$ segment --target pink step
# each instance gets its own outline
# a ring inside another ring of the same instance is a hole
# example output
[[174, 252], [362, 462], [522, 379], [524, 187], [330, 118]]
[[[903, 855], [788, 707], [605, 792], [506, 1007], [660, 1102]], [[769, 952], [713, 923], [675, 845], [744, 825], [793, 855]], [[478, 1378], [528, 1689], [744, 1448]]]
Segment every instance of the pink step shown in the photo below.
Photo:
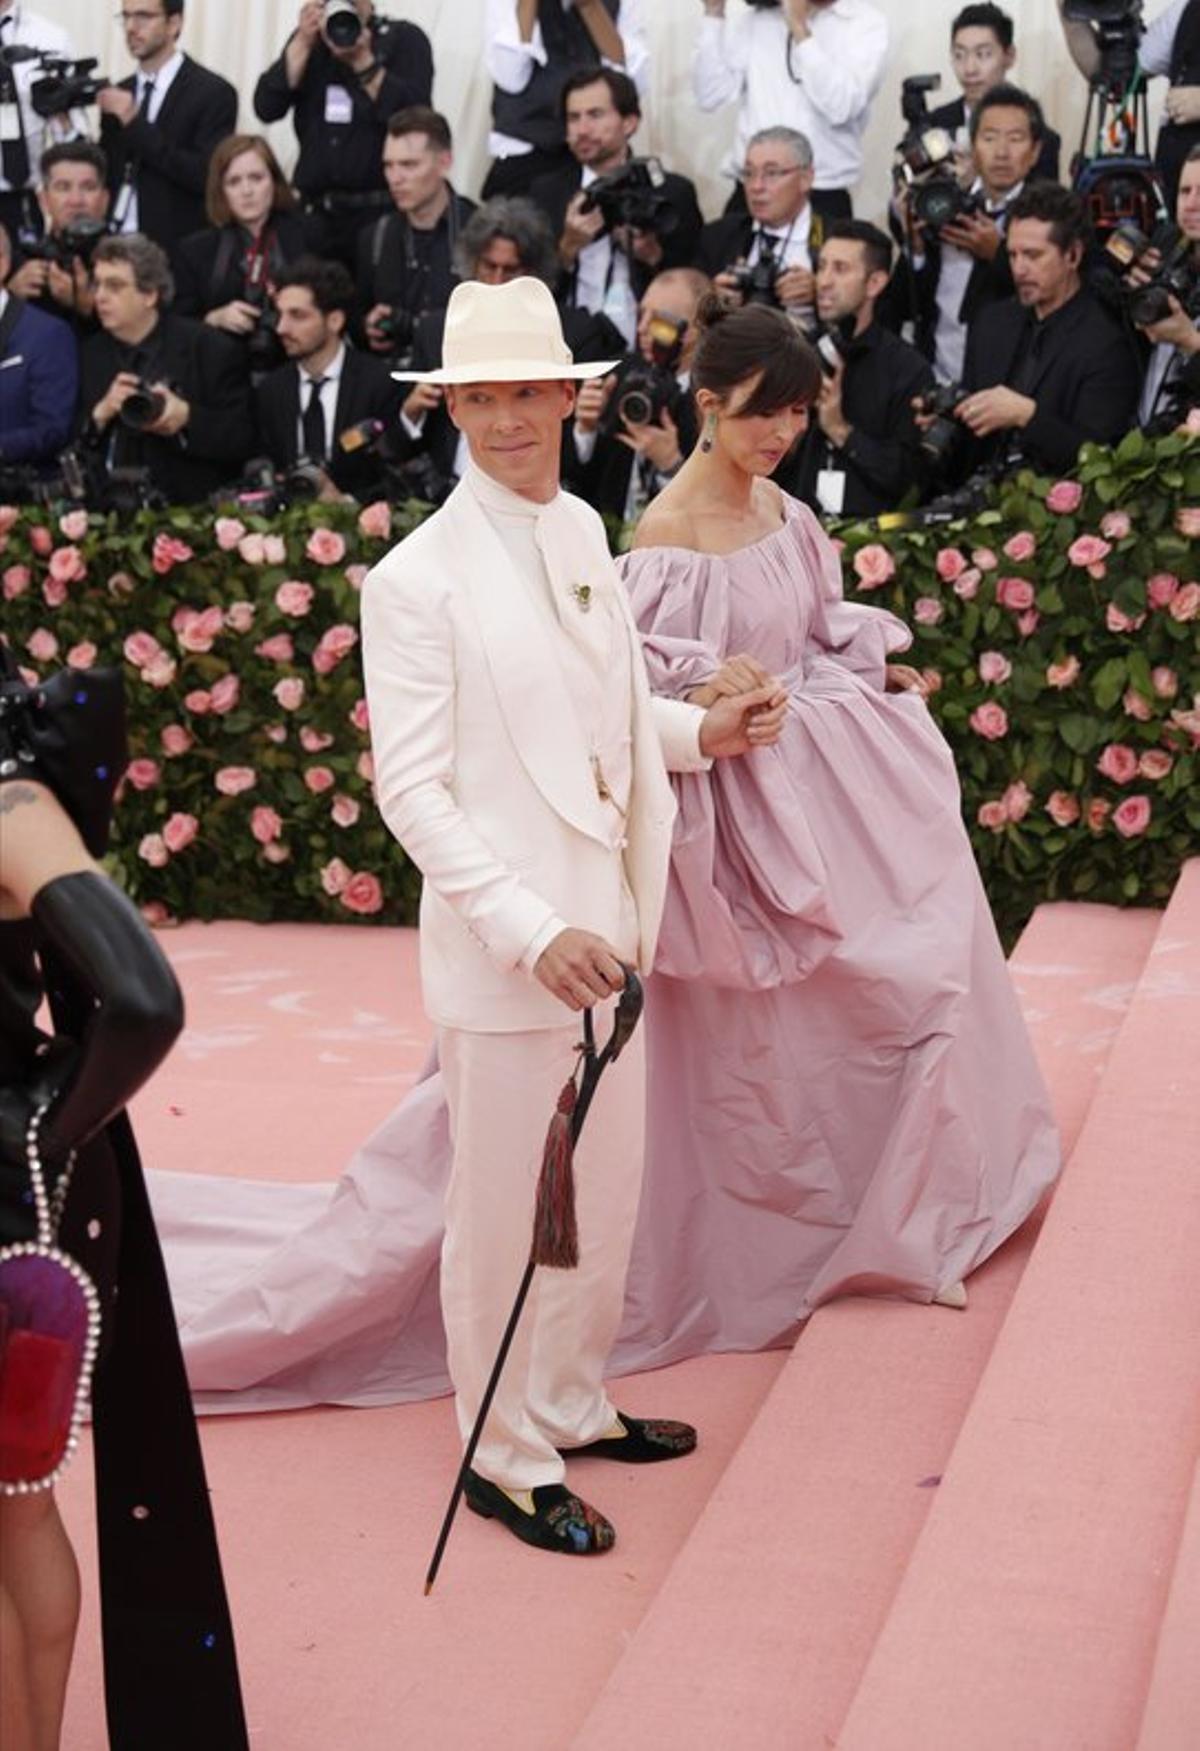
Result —
[[1197, 1627], [1200, 1623], [1200, 1462], [1194, 1472], [1189, 1504], [1157, 1647], [1153, 1671], [1136, 1751], [1173, 1751], [1200, 1745], [1200, 1659], [1197, 1652]]
[[1158, 1684], [1156, 1747], [1182, 1751], [1200, 1741], [1175, 1719], [1176, 1701], [1195, 1696], [1195, 1619], [1186, 1633], [1178, 1619], [1196, 1585], [1196, 1527], [1186, 1517], [1200, 1446], [1200, 1297], [1196, 1286], [1200, 1249], [1200, 1105], [1195, 1098], [1197, 1021], [1200, 1017], [1200, 860], [1186, 868], [1160, 929], [1076, 1148], [962, 1430], [937, 1499], [836, 1744], [842, 1751], [1127, 1751], [1137, 1743], [1152, 1677]]
[[[1033, 1222], [972, 1278], [967, 1314], [886, 1301], [849, 1300], [822, 1308], [802, 1337], [628, 1649], [573, 1744], [574, 1751], [601, 1751], [618, 1737], [624, 1745], [672, 1748], [711, 1742], [716, 1723], [736, 1723], [739, 1743], [764, 1751], [828, 1751], [835, 1738], [917, 1540], [1036, 1236]], [[1068, 1147], [1079, 1130], [1119, 1023], [1158, 928], [1159, 915], [1088, 906], [1055, 906], [1038, 913], [1014, 956], [1014, 971]]]

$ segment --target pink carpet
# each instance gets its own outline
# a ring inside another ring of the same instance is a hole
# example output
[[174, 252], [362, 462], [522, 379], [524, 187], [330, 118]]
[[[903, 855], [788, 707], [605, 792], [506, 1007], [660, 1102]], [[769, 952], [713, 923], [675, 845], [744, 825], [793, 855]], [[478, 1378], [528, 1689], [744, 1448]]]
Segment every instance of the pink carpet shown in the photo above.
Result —
[[[1000, 1744], [960, 1714], [953, 1734], [929, 1726], [939, 1690], [970, 1696], [974, 1650], [927, 1677], [922, 1731], [894, 1739], [896, 1698], [869, 1716], [870, 1684], [931, 1660], [906, 1630], [886, 1674], [879, 1669], [900, 1611], [1032, 1274], [1028, 1230], [973, 1278], [967, 1314], [879, 1302], [846, 1302], [821, 1310], [793, 1354], [707, 1358], [621, 1383], [620, 1403], [695, 1419], [704, 1444], [693, 1461], [649, 1472], [580, 1462], [578, 1481], [616, 1519], [619, 1547], [597, 1564], [556, 1564], [464, 1514], [433, 1598], [423, 1599], [420, 1583], [453, 1471], [455, 1444], [448, 1401], [373, 1411], [327, 1410], [206, 1420], [203, 1431], [238, 1631], [254, 1751], [388, 1751], [411, 1743], [452, 1751], [561, 1751], [569, 1745], [686, 1746], [955, 1750]], [[155, 1167], [303, 1180], [329, 1179], [416, 1073], [426, 1049], [411, 934], [344, 927], [188, 926], [163, 938], [189, 994], [189, 1034], [134, 1112], [146, 1161]], [[1139, 1019], [1129, 1005], [1160, 919], [1075, 906], [1039, 914], [1018, 955], [1018, 983], [1067, 1139], [1098, 1137], [1115, 1159], [1128, 1150], [1125, 1090], [1113, 1085], [1110, 1061]], [[1141, 1696], [1149, 1696], [1140, 1751], [1185, 1751], [1171, 1731], [1190, 1683], [1200, 1559], [1194, 1444], [1177, 1471], [1154, 1611], [1139, 1640]], [[86, 1611], [69, 1702], [65, 1751], [103, 1751], [88, 1462], [82, 1455], [60, 1493], [85, 1566]], [[1176, 1125], [1166, 1096], [1133, 1102], [1140, 1140], [1133, 1156], [1142, 1172]], [[1104, 1246], [1112, 1192], [1094, 1200], [1084, 1187], [1062, 1225]], [[1050, 1331], [1070, 1327], [1083, 1286], [1074, 1276], [1033, 1324], [1039, 1350]], [[1073, 1751], [1090, 1737], [1024, 1737], [1025, 1719], [1003, 1745]], [[951, 1628], [978, 1629], [985, 1606], [968, 1587], [957, 1596]], [[993, 1438], [997, 1468], [1023, 1412], [1008, 1394]], [[1175, 977], [1159, 934], [1148, 980]], [[1055, 1630], [1055, 1604], [1036, 1593], [1034, 1621]], [[1007, 1598], [986, 1594], [1006, 1639], [1011, 1650]], [[1200, 1015], [1189, 973], [1173, 1003]], [[1164, 1169], [1164, 1203], [1185, 1189]], [[1125, 1283], [1146, 1283], [1126, 1254]], [[1068, 1554], [1089, 1567], [1081, 1539]]]

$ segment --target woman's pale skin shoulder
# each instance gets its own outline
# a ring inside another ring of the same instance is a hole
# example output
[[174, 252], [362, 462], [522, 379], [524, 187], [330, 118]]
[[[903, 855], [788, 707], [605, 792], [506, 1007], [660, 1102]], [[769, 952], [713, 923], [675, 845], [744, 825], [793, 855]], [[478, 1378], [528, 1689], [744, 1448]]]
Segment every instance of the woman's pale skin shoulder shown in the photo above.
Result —
[[784, 495], [776, 483], [768, 479], [756, 480], [748, 512], [738, 516], [726, 505], [705, 502], [695, 483], [686, 483], [682, 480], [669, 486], [650, 503], [637, 528], [632, 548], [674, 547], [714, 555], [727, 555], [756, 542], [780, 527], [785, 517]]

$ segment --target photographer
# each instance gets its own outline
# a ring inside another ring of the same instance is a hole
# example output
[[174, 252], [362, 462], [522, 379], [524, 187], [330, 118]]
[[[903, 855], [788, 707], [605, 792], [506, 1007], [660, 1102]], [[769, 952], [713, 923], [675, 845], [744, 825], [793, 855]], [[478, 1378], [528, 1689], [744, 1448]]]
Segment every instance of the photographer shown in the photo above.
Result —
[[585, 68], [568, 78], [562, 89], [563, 115], [571, 164], [534, 181], [529, 197], [544, 210], [557, 237], [562, 276], [559, 303], [605, 313], [632, 346], [636, 332], [638, 299], [657, 270], [691, 263], [702, 222], [692, 182], [660, 168], [655, 160], [634, 160], [629, 144], [642, 119], [637, 87], [627, 75], [606, 67], [594, 72]]
[[24, 304], [8, 284], [12, 245], [6, 228], [0, 225], [0, 468], [52, 463], [69, 440], [78, 390], [79, 374], [78, 351], [74, 335], [66, 323]]
[[690, 363], [700, 334], [694, 321], [700, 300], [711, 290], [711, 281], [696, 269], [671, 269], [654, 278], [640, 305], [636, 347], [608, 377], [586, 381], [578, 393], [564, 458], [564, 482], [572, 490], [604, 514], [632, 522], [678, 470], [698, 440], [698, 426], [690, 384]]
[[434, 61], [428, 37], [417, 26], [376, 16], [371, 0], [303, 0], [297, 25], [278, 60], [261, 75], [254, 92], [254, 111], [260, 122], [276, 122], [291, 112], [300, 151], [292, 178], [306, 211], [320, 216], [323, 224], [322, 250], [354, 266], [358, 232], [390, 206], [381, 167], [387, 121], [397, 110], [431, 103]]
[[817, 311], [826, 336], [819, 346], [824, 376], [813, 419], [790, 464], [784, 463], [783, 484], [810, 505], [830, 516], [870, 516], [894, 508], [923, 477], [919, 437], [911, 402], [933, 383], [928, 361], [876, 320], [876, 305], [888, 286], [892, 263], [892, 244], [884, 232], [864, 221], [837, 221], [829, 226], [818, 259], [816, 278]]
[[605, 65], [625, 71], [644, 92], [650, 71], [642, 0], [487, 0], [485, 64], [494, 84], [488, 149], [493, 161], [483, 188], [484, 200], [503, 194], [526, 194], [536, 177], [563, 167], [567, 155], [560, 96], [566, 77], [583, 67]]
[[[812, 205], [825, 217], [849, 217], [852, 211], [850, 191], [862, 175], [864, 136], [872, 102], [884, 75], [889, 31], [883, 14], [866, 0], [750, 0], [750, 9], [731, 23], [725, 19], [725, 0], [703, 0], [704, 13], [693, 63], [693, 92], [700, 109], [710, 112], [736, 100], [740, 105], [731, 167], [745, 164], [748, 141], [765, 128], [783, 125], [800, 132], [811, 142], [815, 169]], [[741, 204], [739, 189], [731, 205]]]
[[952, 217], [932, 224], [921, 222], [919, 187], [902, 187], [896, 201], [905, 234], [910, 308], [915, 318], [914, 343], [933, 363], [938, 382], [956, 382], [962, 379], [969, 326], [986, 306], [1012, 296], [1014, 289], [1004, 239], [1009, 209], [1025, 185], [1039, 157], [1044, 137], [1044, 121], [1038, 101], [1012, 85], [994, 84], [972, 111], [970, 129], [975, 175], [962, 199], [953, 202]]
[[[1017, 60], [1013, 19], [990, 0], [965, 6], [951, 24], [951, 61], [962, 96], [930, 111], [927, 125], [948, 131], [964, 159], [969, 159], [971, 147], [971, 121], [981, 100], [994, 86], [1011, 84], [1010, 73]], [[1058, 181], [1062, 139], [1044, 123], [1039, 156], [1029, 175], [1039, 180]]]
[[108, 160], [113, 200], [113, 230], [119, 233], [141, 233], [170, 253], [178, 241], [204, 224], [204, 196], [210, 158], [215, 145], [236, 128], [238, 100], [233, 85], [187, 56], [178, 46], [184, 22], [184, 0], [137, 0], [136, 8], [120, 13], [128, 49], [137, 64], [137, 72], [117, 85], [105, 86], [96, 99], [101, 115], [101, 142]]
[[453, 261], [458, 236], [474, 210], [474, 203], [456, 193], [449, 180], [453, 163], [451, 130], [445, 118], [430, 108], [408, 108], [390, 118], [383, 150], [384, 174], [394, 209], [359, 234], [356, 278], [360, 304], [367, 312], [364, 325], [367, 344], [373, 352], [395, 358], [409, 354], [416, 323], [426, 311], [444, 308], [457, 281]]
[[269, 374], [256, 388], [256, 401], [261, 442], [277, 472], [283, 475], [303, 459], [322, 470], [321, 496], [330, 498], [346, 492], [360, 499], [376, 498], [384, 491], [384, 464], [374, 437], [354, 431], [349, 446], [341, 440], [365, 422], [378, 423], [380, 440], [395, 435], [402, 395], [386, 364], [346, 345], [346, 328], [355, 298], [354, 282], [341, 263], [304, 257], [284, 270], [275, 292], [279, 339], [288, 362]]
[[111, 468], [145, 468], [150, 484], [172, 504], [203, 501], [253, 448], [253, 421], [244, 361], [233, 342], [213, 329], [172, 312], [173, 281], [164, 251], [152, 241], [136, 235], [104, 239], [95, 252], [93, 274], [100, 331], [82, 347], [81, 442]]
[[1033, 183], [1011, 204], [1006, 241], [1017, 295], [983, 310], [970, 329], [962, 397], [954, 412], [971, 437], [965, 457], [968, 473], [985, 466], [1006, 470], [1026, 462], [1043, 471], [1061, 473], [1073, 467], [1083, 441], [1113, 445], [1135, 421], [1142, 370], [1133, 338], [1080, 280], [1087, 241], [1087, 219], [1081, 198], [1055, 184]]
[[[1175, 220], [1189, 247], [1176, 279], [1178, 287], [1162, 286], [1155, 301], [1167, 311], [1155, 321], [1141, 324], [1141, 332], [1152, 347], [1143, 384], [1138, 417], [1139, 426], [1157, 429], [1183, 422], [1189, 405], [1200, 403], [1200, 370], [1195, 362], [1200, 358], [1200, 143], [1192, 148], [1181, 170]], [[1152, 283], [1152, 276], [1135, 268], [1129, 277], [1135, 282]], [[1136, 322], [1139, 312], [1135, 306], [1130, 315]], [[1188, 386], [1182, 380], [1187, 372]]]
[[176, 313], [195, 317], [243, 342], [251, 375], [260, 375], [283, 361], [276, 335], [272, 293], [286, 265], [308, 251], [307, 227], [295, 210], [295, 199], [266, 138], [238, 133], [219, 143], [210, 163], [205, 203], [210, 226], [183, 240], [176, 253]]
[[67, 31], [25, 5], [22, 0], [0, 0], [0, 111], [6, 118], [0, 133], [0, 221], [7, 229], [14, 245], [24, 236], [35, 237], [40, 233], [40, 216], [33, 186], [33, 173], [43, 154], [55, 140], [76, 131], [70, 114], [47, 119], [37, 113], [31, 100], [31, 87], [45, 75], [37, 58], [6, 60], [9, 53], [32, 50], [73, 62], [74, 52]]
[[763, 128], [748, 141], [745, 163], [738, 172], [745, 190], [747, 210], [730, 212], [702, 228], [696, 262], [731, 303], [756, 302], [784, 306], [805, 323], [811, 321], [814, 304], [813, 262], [823, 234], [823, 221], [813, 210], [810, 199], [813, 181], [812, 150], [805, 136], [788, 127]]
[[1193, 146], [1200, 143], [1200, 0], [1171, 0], [1142, 32], [1140, 0], [1124, 0], [1124, 4], [1088, 4], [1088, 0], [1058, 0], [1067, 47], [1081, 72], [1091, 81], [1100, 74], [1103, 62], [1103, 31], [1111, 31], [1115, 21], [1141, 38], [1137, 58], [1141, 70], [1147, 77], [1167, 76], [1170, 87], [1164, 102], [1164, 114], [1154, 158], [1163, 182], [1169, 208], [1174, 207], [1181, 168]]
[[49, 313], [68, 318], [80, 334], [95, 331], [94, 296], [90, 276], [90, 258], [101, 237], [106, 234], [109, 199], [106, 161], [102, 150], [90, 142], [83, 140], [59, 143], [44, 152], [40, 166], [41, 187], [39, 195], [45, 226], [43, 238], [18, 251], [18, 263], [10, 278], [9, 291]]

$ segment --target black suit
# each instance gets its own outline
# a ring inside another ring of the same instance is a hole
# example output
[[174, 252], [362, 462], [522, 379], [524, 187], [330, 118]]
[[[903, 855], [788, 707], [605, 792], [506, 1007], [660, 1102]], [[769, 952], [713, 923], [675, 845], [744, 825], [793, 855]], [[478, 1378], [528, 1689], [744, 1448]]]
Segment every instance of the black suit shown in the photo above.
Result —
[[[1029, 176], [1029, 180], [1043, 180], [1058, 181], [1060, 172], [1061, 139], [1057, 132], [1046, 126], [1039, 156]], [[944, 129], [954, 137], [967, 126], [965, 99], [961, 96], [930, 112], [928, 126]]]
[[[703, 226], [698, 239], [693, 259], [694, 265], [713, 278], [749, 255], [758, 225], [748, 211], [730, 212]], [[822, 215], [813, 211], [809, 235], [809, 249], [813, 266], [823, 240], [825, 225]]]
[[[345, 430], [367, 419], [379, 420], [392, 432], [396, 426], [404, 390], [391, 376], [387, 363], [345, 347], [333, 428], [328, 435], [327, 472], [339, 489], [363, 500], [378, 496], [384, 488], [383, 462], [376, 450], [366, 445], [350, 454], [341, 450], [336, 441]], [[260, 440], [264, 451], [280, 472], [292, 466], [299, 456], [300, 368], [291, 361], [268, 374], [255, 391]]]
[[[887, 290], [886, 299], [879, 311], [881, 321], [898, 331], [910, 317], [914, 322], [914, 343], [927, 358], [934, 360], [939, 317], [938, 292], [943, 260], [941, 242], [931, 234], [925, 238], [922, 267], [914, 271], [907, 255], [902, 256]], [[967, 331], [984, 308], [1014, 296], [1014, 287], [1007, 249], [1003, 245], [991, 261], [975, 259], [957, 313], [959, 323]]]
[[[210, 157], [217, 144], [236, 129], [238, 97], [232, 84], [186, 56], [173, 79], [154, 123], [138, 115], [126, 127], [107, 114], [102, 119], [100, 142], [108, 157], [110, 187], [116, 202], [127, 172], [132, 175], [138, 197], [138, 229], [171, 253], [179, 240], [206, 225], [204, 196]], [[120, 88], [136, 95], [135, 76], [120, 82]]]
[[1062, 472], [1074, 466], [1081, 443], [1114, 444], [1136, 421], [1142, 371], [1136, 340], [1086, 288], [1041, 323], [1015, 297], [984, 310], [969, 334], [964, 383], [967, 392], [1003, 384], [1035, 399], [1038, 411], [1023, 430], [969, 443], [967, 462], [975, 468], [1007, 453], [1012, 440], [1022, 457], [1045, 471]]
[[[661, 194], [675, 214], [675, 227], [661, 237], [663, 260], [657, 267], [650, 267], [633, 258], [629, 262], [632, 291], [639, 299], [654, 275], [669, 268], [691, 265], [702, 226], [702, 220], [694, 186], [689, 179], [667, 171]], [[556, 238], [561, 235], [568, 206], [581, 187], [582, 167], [573, 160], [562, 169], [537, 178], [529, 188], [529, 197], [546, 215]], [[561, 302], [573, 302], [575, 273], [565, 271], [559, 289]]]
[[[250, 236], [234, 223], [219, 227], [208, 227], [182, 239], [175, 252], [174, 267], [176, 290], [172, 308], [179, 314], [201, 317], [211, 310], [248, 296], [243, 263]], [[272, 216], [267, 235], [267, 279], [273, 281], [287, 264], [310, 250], [309, 228], [302, 217], [286, 211]]]
[[[254, 449], [253, 417], [243, 352], [230, 338], [201, 323], [166, 312], [146, 340], [133, 349], [103, 330], [86, 341], [82, 349], [81, 440], [101, 452], [110, 466], [146, 466], [154, 483], [171, 503], [196, 503], [236, 476]], [[190, 418], [183, 432], [171, 438], [131, 431], [117, 418], [102, 433], [92, 425], [91, 413], [120, 371], [135, 371], [151, 382], [165, 382], [190, 404]]]

